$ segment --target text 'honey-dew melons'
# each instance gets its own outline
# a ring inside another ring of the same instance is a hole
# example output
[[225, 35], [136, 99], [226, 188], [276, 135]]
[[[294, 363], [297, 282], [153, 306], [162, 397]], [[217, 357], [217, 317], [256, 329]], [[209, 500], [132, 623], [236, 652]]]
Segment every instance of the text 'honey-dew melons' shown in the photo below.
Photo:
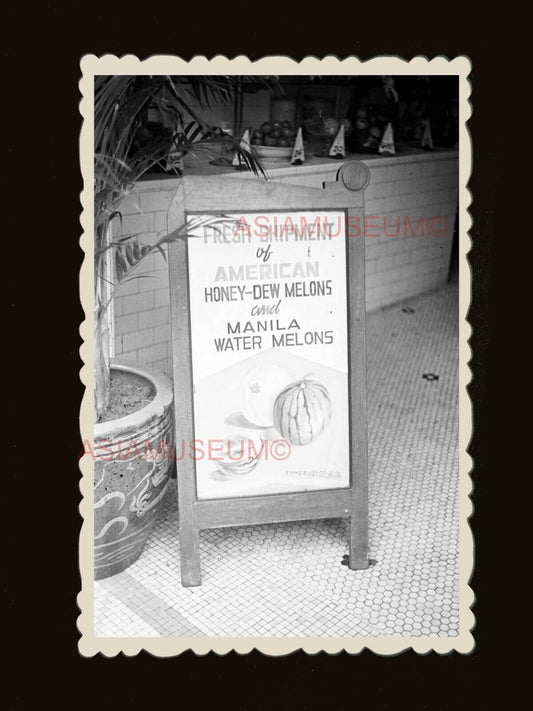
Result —
[[314, 441], [324, 430], [330, 422], [332, 409], [330, 396], [327, 388], [317, 381], [305, 379], [290, 384], [276, 398], [274, 406], [274, 424], [281, 436], [291, 444], [297, 446], [307, 445]]
[[245, 375], [242, 385], [241, 407], [243, 414], [249, 422], [261, 427], [270, 427], [274, 424], [273, 413], [274, 402], [279, 393], [293, 380], [288, 373], [280, 367], [272, 364], [263, 364], [251, 368]]

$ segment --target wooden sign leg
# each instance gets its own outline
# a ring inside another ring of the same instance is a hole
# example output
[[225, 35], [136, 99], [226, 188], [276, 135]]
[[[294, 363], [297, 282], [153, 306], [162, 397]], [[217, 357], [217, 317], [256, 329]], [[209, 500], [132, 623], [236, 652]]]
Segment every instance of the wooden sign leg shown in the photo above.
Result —
[[[349, 539], [349, 568], [353, 570], [365, 569], [369, 566], [368, 547], [368, 479], [367, 440], [365, 377], [354, 376], [355, 388], [352, 384], [352, 413], [358, 421], [358, 425], [352, 434], [351, 459], [352, 494]], [[358, 352], [363, 356], [363, 360], [359, 359], [359, 373], [365, 373], [364, 352], [361, 348]]]
[[349, 545], [349, 568], [353, 570], [365, 569], [369, 567], [368, 548], [368, 509], [366, 491], [361, 491], [362, 487], [358, 487], [356, 482], [360, 475], [355, 473], [354, 492], [354, 499], [352, 503], [352, 513], [350, 518]]
[[[169, 246], [171, 313], [173, 339], [172, 346], [174, 383], [175, 423], [175, 439], [176, 449], [189, 452], [190, 445], [194, 439], [193, 381], [191, 355], [191, 338], [190, 325], [188, 257], [187, 243], [185, 239], [180, 239]], [[178, 463], [177, 471], [181, 570], [182, 585], [187, 586], [196, 586], [201, 584], [199, 534], [196, 505], [195, 461], [187, 454]], [[185, 222], [183, 191], [183, 187], [178, 192], [169, 210], [169, 230], [175, 229]]]
[[[366, 379], [366, 317], [365, 294], [365, 250], [364, 237], [352, 235], [348, 229], [347, 243], [348, 247], [349, 277], [347, 283], [349, 311], [350, 412], [352, 440], [350, 450], [350, 463], [352, 496], [350, 517], [349, 568], [355, 570], [369, 567], [368, 550], [368, 469], [367, 436]], [[348, 211], [351, 219], [358, 218], [361, 224], [364, 215], [363, 211]]]
[[368, 468], [366, 402], [366, 366], [364, 328], [364, 318], [362, 328], [358, 328], [360, 340], [358, 349], [352, 351], [351, 364], [356, 367], [352, 371], [351, 401], [352, 417], [358, 424], [352, 431], [351, 455], [352, 500], [351, 505], [349, 543], [349, 568], [355, 570], [369, 568], [368, 549]]
[[200, 552], [199, 549], [199, 531], [197, 523], [194, 504], [182, 506], [180, 502], [180, 545], [181, 575], [182, 585], [186, 587], [197, 586], [201, 584]]

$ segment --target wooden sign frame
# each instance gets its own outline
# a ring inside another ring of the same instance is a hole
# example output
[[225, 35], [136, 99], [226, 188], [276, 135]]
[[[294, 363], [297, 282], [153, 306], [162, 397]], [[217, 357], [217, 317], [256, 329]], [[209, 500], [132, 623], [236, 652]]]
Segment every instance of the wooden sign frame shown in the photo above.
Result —
[[[345, 518], [349, 520], [349, 567], [355, 570], [368, 568], [368, 507], [365, 307], [365, 241], [362, 233], [349, 235], [348, 224], [364, 225], [364, 189], [368, 183], [369, 173], [365, 164], [353, 162], [342, 165], [335, 183], [325, 183], [323, 189], [230, 176], [184, 176], [169, 209], [169, 230], [176, 229], [186, 221], [188, 214], [219, 214], [271, 211], [285, 212], [324, 209], [344, 211], [346, 215], [348, 350], [349, 452], [350, 482], [347, 488], [214, 499], [197, 499], [195, 461], [185, 458], [179, 463], [177, 475], [181, 556], [181, 579], [184, 586], [201, 585], [201, 577], [199, 544], [201, 530], [223, 527], [312, 519]], [[188, 256], [188, 239], [184, 238], [171, 243], [169, 250], [172, 340], [175, 407], [175, 442], [195, 440]]]

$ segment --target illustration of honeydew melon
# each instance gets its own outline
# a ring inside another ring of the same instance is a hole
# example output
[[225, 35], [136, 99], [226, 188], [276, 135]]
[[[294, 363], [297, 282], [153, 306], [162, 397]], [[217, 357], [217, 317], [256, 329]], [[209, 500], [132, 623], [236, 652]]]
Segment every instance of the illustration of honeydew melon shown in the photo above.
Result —
[[281, 367], [268, 363], [251, 368], [243, 378], [241, 405], [242, 412], [248, 421], [257, 426], [268, 428], [273, 426], [274, 422], [273, 413], [273, 407], [277, 396], [292, 380], [291, 376]]
[[250, 473], [257, 465], [261, 456], [263, 441], [261, 437], [255, 434], [245, 434], [240, 433], [230, 435], [223, 440], [222, 447], [222, 452], [216, 452], [215, 464], [222, 473], [228, 476], [238, 476]]
[[331, 399], [327, 388], [316, 380], [309, 379], [306, 375], [304, 379], [293, 383], [286, 387], [277, 397], [274, 406], [274, 423], [281, 436], [291, 444], [295, 446], [302, 446], [310, 444], [325, 430], [330, 421], [332, 412]]

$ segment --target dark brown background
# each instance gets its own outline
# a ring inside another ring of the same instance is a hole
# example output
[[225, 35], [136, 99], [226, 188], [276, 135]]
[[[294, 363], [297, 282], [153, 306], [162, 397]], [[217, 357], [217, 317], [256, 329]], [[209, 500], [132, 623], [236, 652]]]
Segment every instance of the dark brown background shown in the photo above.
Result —
[[[491, 278], [492, 265], [512, 253], [512, 239], [495, 248], [495, 202], [499, 197], [497, 155], [507, 143], [512, 100], [505, 88], [512, 67], [495, 71], [504, 51], [497, 20], [467, 20], [447, 6], [399, 5], [392, 11], [375, 3], [289, 7], [286, 3], [224, 3], [219, 6], [148, 3], [144, 5], [90, 3], [78, 6], [51, 1], [36, 8], [13, 3], [3, 13], [9, 47], [3, 46], [4, 123], [3, 174], [10, 198], [4, 210], [4, 274], [9, 287], [3, 347], [12, 365], [24, 365], [19, 374], [4, 370], [13, 391], [7, 408], [9, 430], [6, 445], [11, 456], [3, 471], [12, 491], [4, 490], [4, 608], [11, 632], [3, 638], [10, 662], [3, 693], [8, 709], [52, 707], [221, 709], [393, 709], [483, 708], [482, 696], [499, 680], [487, 668], [491, 656], [509, 657], [510, 651], [497, 633], [513, 626], [502, 614], [496, 581], [503, 576], [509, 545], [499, 513], [514, 492], [503, 484], [494, 492], [498, 464], [511, 446], [488, 431], [492, 386], [502, 371], [489, 368], [489, 343], [495, 306], [500, 309], [506, 285]], [[145, 653], [133, 659], [82, 658], [77, 651], [76, 597], [80, 584], [77, 562], [80, 521], [77, 459], [81, 448], [78, 417], [81, 394], [78, 326], [83, 316], [78, 298], [78, 275], [82, 254], [78, 246], [81, 179], [78, 159], [80, 58], [84, 53], [177, 54], [189, 60], [194, 54], [261, 57], [272, 54], [358, 56], [364, 60], [380, 54], [469, 56], [473, 62], [474, 115], [469, 125], [474, 140], [475, 168], [471, 184], [474, 195], [474, 301], [471, 309], [474, 381], [469, 390], [475, 401], [475, 435], [470, 451], [476, 461], [473, 528], [476, 536], [476, 568], [472, 584], [477, 593], [476, 649], [471, 655], [420, 656], [407, 652], [389, 659], [366, 652], [355, 657], [295, 654], [283, 659], [257, 655], [196, 658], [191, 652], [169, 660], [154, 659]], [[510, 416], [505, 410], [496, 425]], [[205, 20], [214, 11], [218, 19]]]

